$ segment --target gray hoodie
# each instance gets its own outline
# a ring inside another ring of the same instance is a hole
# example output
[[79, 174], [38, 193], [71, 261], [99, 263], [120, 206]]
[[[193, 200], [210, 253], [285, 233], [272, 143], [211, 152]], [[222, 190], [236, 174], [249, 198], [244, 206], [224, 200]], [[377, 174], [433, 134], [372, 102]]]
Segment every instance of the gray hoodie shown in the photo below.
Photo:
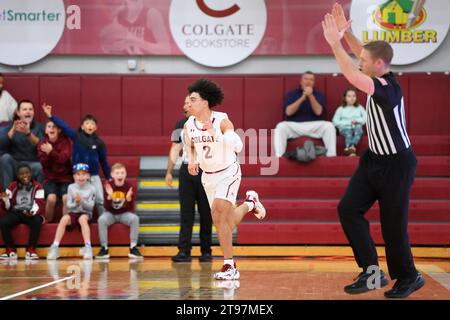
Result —
[[[75, 183], [69, 185], [67, 195], [68, 195], [67, 204], [68, 211], [72, 213], [87, 213], [92, 219], [94, 204], [95, 206], [95, 199], [96, 191], [94, 186], [88, 182], [83, 186], [81, 186]], [[81, 197], [81, 201], [78, 206], [75, 201], [75, 196], [77, 192]]]

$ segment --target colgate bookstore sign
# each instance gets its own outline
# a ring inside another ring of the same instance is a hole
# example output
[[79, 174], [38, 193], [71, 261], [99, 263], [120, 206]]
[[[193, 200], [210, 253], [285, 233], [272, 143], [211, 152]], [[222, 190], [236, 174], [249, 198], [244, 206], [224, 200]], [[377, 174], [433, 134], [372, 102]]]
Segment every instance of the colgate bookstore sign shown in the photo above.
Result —
[[200, 64], [212, 67], [224, 67], [233, 65], [245, 59], [253, 53], [260, 43], [265, 33], [267, 20], [267, 12], [264, 0], [197, 0], [193, 1], [179, 0], [172, 0], [169, 13], [169, 24], [172, 35], [179, 49], [192, 60]]

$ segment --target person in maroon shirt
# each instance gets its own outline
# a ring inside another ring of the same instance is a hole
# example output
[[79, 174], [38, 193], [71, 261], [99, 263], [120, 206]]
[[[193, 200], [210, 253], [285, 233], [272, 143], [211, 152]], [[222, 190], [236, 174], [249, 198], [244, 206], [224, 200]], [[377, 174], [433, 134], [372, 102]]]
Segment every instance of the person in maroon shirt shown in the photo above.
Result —
[[55, 206], [58, 198], [62, 198], [63, 204], [63, 215], [67, 214], [67, 206], [66, 208], [68, 186], [73, 182], [71, 158], [72, 154], [72, 147], [70, 139], [63, 135], [60, 128], [55, 125], [52, 121], [47, 121], [45, 129], [45, 137], [38, 143], [38, 158], [43, 168], [44, 178], [44, 187], [46, 199], [46, 218], [51, 223], [54, 217]]
[[135, 259], [142, 259], [142, 256], [137, 248], [139, 221], [139, 217], [135, 214], [134, 195], [133, 188], [126, 179], [127, 174], [125, 166], [120, 163], [115, 163], [111, 169], [111, 180], [105, 184], [104, 191], [104, 204], [105, 210], [101, 215], [98, 220], [99, 235], [101, 246], [100, 252], [96, 255], [96, 259], [109, 259], [108, 244], [108, 227], [115, 223], [121, 223], [130, 226], [130, 248], [129, 257]]

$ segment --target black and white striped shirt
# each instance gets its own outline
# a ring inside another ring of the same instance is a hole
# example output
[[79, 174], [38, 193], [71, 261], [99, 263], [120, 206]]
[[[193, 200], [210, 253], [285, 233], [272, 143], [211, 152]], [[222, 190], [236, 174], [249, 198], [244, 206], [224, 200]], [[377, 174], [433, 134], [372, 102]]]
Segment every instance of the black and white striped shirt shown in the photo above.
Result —
[[410, 147], [411, 143], [408, 136], [406, 129], [405, 109], [402, 91], [392, 72], [384, 75], [380, 78], [372, 78], [374, 82], [375, 88], [373, 95], [368, 95], [366, 108], [367, 116], [367, 128], [369, 145], [369, 149], [376, 154], [381, 155], [389, 155], [396, 154]]
[[174, 143], [182, 143], [183, 148], [182, 151], [182, 155], [181, 157], [182, 163], [186, 164], [188, 163], [187, 154], [186, 143], [185, 145], [183, 130], [184, 125], [187, 121], [188, 119], [187, 117], [180, 120], [176, 123], [175, 129], [172, 133], [171, 137], [171, 141]]

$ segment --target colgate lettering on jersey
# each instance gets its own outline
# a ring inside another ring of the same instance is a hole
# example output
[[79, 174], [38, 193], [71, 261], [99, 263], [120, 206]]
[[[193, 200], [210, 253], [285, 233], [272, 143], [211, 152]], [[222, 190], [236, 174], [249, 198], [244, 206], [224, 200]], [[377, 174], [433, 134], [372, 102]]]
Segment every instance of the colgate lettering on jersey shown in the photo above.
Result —
[[223, 142], [220, 138], [222, 134], [220, 126], [223, 119], [228, 119], [226, 113], [220, 112], [212, 111], [211, 118], [212, 128], [216, 134], [212, 134], [206, 129], [204, 129], [202, 125], [198, 123], [194, 116], [191, 116], [186, 123], [186, 131], [187, 137], [191, 143], [195, 148], [196, 155], [198, 159], [200, 168], [205, 171], [212, 172], [221, 170], [236, 162], [237, 158], [236, 154], [230, 146], [223, 143]]
[[196, 136], [191, 138], [191, 142], [195, 144], [196, 143], [204, 143], [213, 142], [217, 142], [214, 138], [213, 136]]

